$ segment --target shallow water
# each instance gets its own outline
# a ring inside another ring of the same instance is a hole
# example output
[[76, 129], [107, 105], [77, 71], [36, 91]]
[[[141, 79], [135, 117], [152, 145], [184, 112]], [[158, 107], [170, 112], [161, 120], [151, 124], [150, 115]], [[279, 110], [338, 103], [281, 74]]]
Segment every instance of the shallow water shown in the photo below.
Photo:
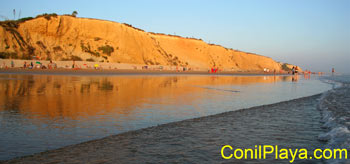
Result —
[[[234, 163], [290, 163], [294, 158], [276, 160], [273, 154], [269, 154], [266, 159], [254, 158], [247, 154], [247, 159], [222, 159], [220, 151], [223, 145], [228, 144], [235, 148], [247, 148], [254, 149], [254, 145], [278, 145], [279, 149], [284, 148], [291, 148], [295, 150], [302, 148], [308, 150], [308, 156], [313, 156], [312, 150], [322, 147], [325, 144], [317, 139], [317, 136], [323, 132], [320, 121], [321, 117], [321, 113], [316, 109], [321, 95], [317, 95], [274, 104], [255, 107], [242, 110], [227, 112], [219, 114], [176, 122], [170, 123], [106, 137], [102, 139], [95, 140], [50, 151], [5, 162], [6, 163], [46, 163], [133, 163]], [[308, 160], [296, 158], [293, 163], [323, 163], [323, 160], [308, 159]], [[226, 157], [233, 152], [229, 150], [225, 150]]]
[[122, 76], [71, 76], [49, 75], [29, 75], [1, 74], [0, 82], [0, 160], [8, 159], [82, 142], [128, 131], [152, 126], [160, 124], [236, 110], [249, 107], [289, 100], [312, 95], [323, 92], [331, 88], [331, 85], [321, 82], [317, 76], [299, 76], [298, 78], [290, 76], [219, 76], [191, 75], [175, 76], [171, 75], [143, 76], [138, 75]]
[[[318, 139], [322, 141], [326, 141], [327, 143], [324, 147], [331, 148], [344, 148], [349, 150], [350, 146], [350, 75], [345, 75], [341, 76], [331, 76], [322, 78], [323, 81], [327, 81], [328, 83], [333, 84], [333, 89], [328, 91], [323, 94], [321, 99], [318, 105], [318, 109], [321, 111], [322, 117], [322, 121], [323, 125], [321, 126], [327, 131], [319, 135]], [[337, 160], [332, 162], [336, 163], [338, 162], [342, 162], [344, 163], [348, 161], [344, 160]]]

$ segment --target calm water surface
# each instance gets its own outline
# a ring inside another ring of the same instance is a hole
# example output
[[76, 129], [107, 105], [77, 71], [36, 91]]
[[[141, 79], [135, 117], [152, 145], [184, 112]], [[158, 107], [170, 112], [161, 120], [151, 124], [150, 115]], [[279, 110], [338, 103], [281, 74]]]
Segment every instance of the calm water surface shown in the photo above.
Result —
[[315, 76], [308, 77], [276, 76], [229, 76], [183, 75], [179, 76], [169, 75], [154, 75], [105, 76], [80, 76], [0, 74], [0, 160], [4, 160], [61, 147], [128, 131], [185, 119], [210, 115], [260, 105], [273, 103], [321, 93], [331, 88], [329, 84], [323, 83]]

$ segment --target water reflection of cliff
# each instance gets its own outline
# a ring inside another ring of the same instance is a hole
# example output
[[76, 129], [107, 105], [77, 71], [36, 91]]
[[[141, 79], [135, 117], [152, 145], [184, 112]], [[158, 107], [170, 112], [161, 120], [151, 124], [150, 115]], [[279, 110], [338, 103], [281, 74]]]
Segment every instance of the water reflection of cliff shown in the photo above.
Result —
[[[179, 96], [185, 95], [189, 93], [199, 93], [206, 90], [195, 86], [236, 85], [245, 85], [257, 83], [271, 83], [281, 81], [291, 81], [289, 76], [198, 76], [106, 76], [102, 77], [96, 76], [61, 76], [39, 75], [0, 75], [0, 110], [9, 110], [35, 117], [68, 117], [73, 118], [96, 115], [103, 113], [128, 114], [135, 112], [135, 108], [144, 104], [151, 103], [150, 99], [155, 98], [170, 97], [175, 99]], [[190, 102], [197, 97], [193, 97], [185, 100]]]

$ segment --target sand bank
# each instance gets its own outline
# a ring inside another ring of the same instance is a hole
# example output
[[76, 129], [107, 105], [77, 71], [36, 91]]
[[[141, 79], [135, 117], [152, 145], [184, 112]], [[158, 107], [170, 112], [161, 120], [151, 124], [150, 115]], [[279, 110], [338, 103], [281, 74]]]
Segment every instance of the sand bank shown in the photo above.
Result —
[[[320, 113], [316, 107], [320, 97], [319, 95], [268, 105], [256, 107], [204, 117], [175, 122], [129, 132], [83, 143], [69, 146], [7, 161], [3, 161], [3, 163], [148, 163], [216, 163], [220, 162], [239, 163], [267, 163], [278, 162], [272, 158], [265, 160], [225, 160], [221, 158], [220, 151], [222, 146], [228, 144], [236, 147], [245, 148], [252, 148], [256, 145], [278, 145], [285, 148], [306, 148], [311, 150], [315, 148], [320, 148], [324, 144], [317, 140], [317, 136], [322, 132], [320, 120]], [[313, 160], [297, 160], [296, 163], [305, 162], [322, 162]], [[288, 159], [280, 162], [289, 163]]]

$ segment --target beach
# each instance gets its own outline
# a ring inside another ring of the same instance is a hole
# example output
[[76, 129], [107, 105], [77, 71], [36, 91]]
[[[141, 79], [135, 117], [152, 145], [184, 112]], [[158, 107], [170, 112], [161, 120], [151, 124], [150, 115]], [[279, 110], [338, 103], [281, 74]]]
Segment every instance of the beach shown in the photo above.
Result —
[[[67, 69], [63, 68], [55, 69], [29, 69], [13, 68], [9, 68], [7, 69], [0, 69], [0, 73], [11, 73], [28, 74], [26, 73], [35, 74], [41, 74], [62, 75], [72, 74], [79, 75], [128, 75], [133, 74], [133, 75], [137, 74], [142, 75], [146, 74], [153, 75], [171, 74], [178, 75], [184, 74], [201, 75], [275, 75], [272, 73], [265, 73], [256, 71], [242, 72], [228, 71], [224, 71], [213, 73], [212, 73], [208, 71], [184, 71], [162, 70], [145, 70], [121, 69], [117, 70], [109, 69], [98, 70], [94, 69]], [[287, 75], [285, 74], [276, 74], [279, 75]]]
[[349, 70], [350, 52], [348, 44], [350, 40], [350, 0], [332, 1], [238, 1], [99, 1], [92, 2], [78, 1], [29, 2], [15, 0], [3, 2], [0, 8], [0, 164], [45, 164], [68, 163], [109, 164], [170, 163], [201, 163], [268, 164], [272, 163], [323, 164], [350, 164], [350, 74]]
[[[45, 60], [22, 60], [0, 59], [0, 73], [30, 73], [41, 74], [39, 73], [48, 74], [57, 74], [72, 73], [89, 75], [90, 74], [142, 74], [146, 73], [153, 74], [224, 74], [222, 75], [245, 74], [257, 75], [268, 74], [287, 74], [289, 73], [284, 71], [278, 72], [273, 72], [272, 70], [268, 72], [261, 70], [250, 70], [228, 69], [220, 69], [216, 72], [212, 72], [211, 68], [188, 67], [178, 66], [156, 65], [143, 65], [139, 64], [119, 63], [94, 62], [82, 61], [53, 61], [57, 68], [52, 68], [48, 69], [51, 61]], [[30, 68], [30, 63], [33, 63], [33, 68]], [[45, 66], [45, 69], [41, 69], [42, 66]], [[24, 68], [24, 63], [26, 63], [26, 68]], [[12, 65], [12, 61], [13, 63], [13, 68]]]

